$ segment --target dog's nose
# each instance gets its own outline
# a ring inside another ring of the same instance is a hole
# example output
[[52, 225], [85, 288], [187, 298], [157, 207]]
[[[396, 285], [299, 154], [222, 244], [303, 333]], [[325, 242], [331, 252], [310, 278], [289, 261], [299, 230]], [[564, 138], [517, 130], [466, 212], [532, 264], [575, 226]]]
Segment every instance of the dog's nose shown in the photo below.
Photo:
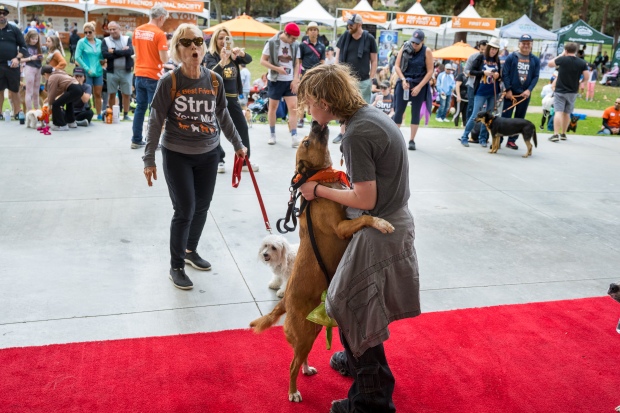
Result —
[[611, 283], [608, 292], [608, 294], [617, 293], [620, 291], [620, 286], [614, 283]]
[[269, 256], [269, 254], [267, 253], [263, 253], [263, 257], [265, 257], [265, 258]]

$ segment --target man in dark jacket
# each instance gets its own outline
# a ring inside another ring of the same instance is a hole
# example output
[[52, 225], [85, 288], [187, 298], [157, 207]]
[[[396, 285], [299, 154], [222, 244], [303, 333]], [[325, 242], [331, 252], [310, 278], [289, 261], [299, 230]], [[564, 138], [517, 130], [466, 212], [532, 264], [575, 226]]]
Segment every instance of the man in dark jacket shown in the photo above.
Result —
[[[530, 96], [538, 81], [540, 70], [540, 62], [538, 58], [531, 53], [532, 49], [532, 36], [525, 34], [520, 37], [519, 44], [519, 50], [514, 52], [507, 57], [502, 69], [502, 78], [506, 91], [503, 106], [506, 109], [513, 106], [513, 98], [520, 100], [525, 99], [515, 107], [507, 110], [501, 114], [503, 118], [512, 118], [514, 110], [514, 117], [524, 119], [530, 102]], [[517, 150], [519, 148], [515, 143], [519, 135], [509, 137], [506, 147]]]
[[102, 54], [107, 61], [107, 88], [109, 96], [108, 106], [111, 108], [116, 104], [116, 96], [119, 89], [122, 95], [122, 102], [124, 115], [123, 120], [132, 120], [128, 115], [130, 101], [130, 97], [132, 93], [132, 82], [134, 62], [132, 56], [134, 52], [131, 39], [127, 36], [122, 35], [120, 25], [113, 20], [107, 24], [110, 36], [104, 38], [101, 44]]

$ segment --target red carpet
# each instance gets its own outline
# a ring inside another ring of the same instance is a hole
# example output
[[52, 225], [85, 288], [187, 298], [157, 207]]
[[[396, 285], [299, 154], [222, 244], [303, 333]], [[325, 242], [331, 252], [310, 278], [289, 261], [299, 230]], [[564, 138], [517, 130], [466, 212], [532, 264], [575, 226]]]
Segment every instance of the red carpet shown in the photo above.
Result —
[[[397, 381], [394, 397], [398, 412], [456, 412], [460, 413], [507, 412], [577, 412], [581, 413], [610, 412], [620, 403], [620, 335], [614, 330], [620, 314], [620, 305], [607, 297], [432, 313], [392, 324], [392, 337], [386, 344], [386, 352]], [[299, 405], [287, 401], [288, 368], [292, 353], [279, 327], [260, 335], [241, 330], [177, 336], [68, 344], [0, 350], [0, 412], [240, 412], [265, 413], [269, 412], [328, 413], [331, 400], [345, 397], [350, 381], [330, 369], [328, 363], [331, 352], [324, 350], [324, 333], [320, 336], [310, 357], [310, 364], [318, 368], [319, 375], [299, 378], [298, 384], [304, 400]]]

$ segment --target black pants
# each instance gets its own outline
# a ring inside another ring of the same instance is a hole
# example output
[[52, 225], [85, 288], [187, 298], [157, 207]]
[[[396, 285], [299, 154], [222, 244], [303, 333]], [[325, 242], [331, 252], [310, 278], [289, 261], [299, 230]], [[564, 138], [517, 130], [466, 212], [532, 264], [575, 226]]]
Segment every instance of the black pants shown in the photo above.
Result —
[[386, 359], [383, 344], [370, 348], [363, 353], [360, 358], [356, 359], [353, 355], [343, 334], [339, 334], [346, 353], [349, 370], [351, 373], [354, 381], [348, 393], [349, 411], [357, 413], [391, 413], [396, 412], [392, 399], [392, 395], [394, 390], [395, 380], [389, 367]]
[[[502, 113], [502, 118], [512, 118], [513, 112], [514, 110], [514, 118], [525, 119], [530, 100], [529, 96], [527, 99], [517, 105], [516, 107], [509, 109]], [[513, 105], [512, 101], [504, 98], [503, 105], [504, 108], [508, 108]], [[519, 135], [515, 135], [508, 138], [508, 142], [514, 142], [517, 140]]]
[[52, 104], [52, 116], [53, 124], [57, 126], [64, 126], [68, 123], [72, 123], [75, 122], [73, 103], [81, 99], [83, 92], [81, 85], [77, 84], [72, 84], [67, 88], [66, 92], [59, 96]]
[[475, 96], [473, 87], [467, 86], [467, 101], [473, 103], [467, 107], [466, 116], [462, 122], [466, 125], [467, 122], [471, 116], [471, 114], [473, 110], [474, 105], [473, 104]]
[[85, 109], [74, 113], [75, 120], [78, 121], [83, 120], [87, 120], [90, 124], [94, 114], [94, 112], [89, 108], [90, 109]]
[[70, 48], [70, 63], [75, 63], [75, 56], [76, 46], [71, 45]]
[[[241, 138], [242, 142], [247, 149], [247, 153], [248, 159], [250, 156], [250, 144], [248, 127], [247, 122], [244, 115], [238, 100], [238, 97], [228, 97], [227, 95], [228, 110], [234, 125], [238, 132]], [[219, 162], [224, 162], [225, 153], [221, 145], [218, 148], [219, 158]]]
[[[468, 109], [468, 102], [463, 100], [460, 101], [462, 102], [456, 102], [456, 98], [455, 100], [455, 106], [457, 107], [459, 115], [460, 116], [462, 120], [462, 124], [465, 126], [466, 125], [468, 120], [467, 115]], [[455, 116], [454, 121], [455, 126], [459, 127], [459, 118]]]
[[543, 109], [543, 110], [540, 127], [541, 129], [545, 129], [547, 124], [548, 119], [550, 115], [550, 111]]
[[196, 251], [206, 220], [208, 211], [215, 187], [217, 173], [218, 155], [217, 150], [197, 155], [188, 155], [168, 150], [162, 146], [163, 169], [174, 210], [170, 231], [170, 242], [171, 268], [184, 268], [185, 250]]

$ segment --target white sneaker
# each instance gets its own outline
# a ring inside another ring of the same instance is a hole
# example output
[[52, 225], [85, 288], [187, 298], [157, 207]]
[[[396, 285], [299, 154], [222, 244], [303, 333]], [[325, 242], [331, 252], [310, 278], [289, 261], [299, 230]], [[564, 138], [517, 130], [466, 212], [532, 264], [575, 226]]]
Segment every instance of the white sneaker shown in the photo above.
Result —
[[268, 144], [271, 145], [275, 145], [276, 143], [276, 138], [275, 134], [271, 134], [268, 140]]
[[72, 122], [74, 123], [69, 123], [66, 125], [70, 128], [77, 128], [78, 126], [76, 122]]
[[49, 128], [53, 131], [68, 131], [69, 129], [68, 125], [62, 126], [53, 125]]
[[[251, 163], [252, 171], [254, 172], [258, 172], [259, 170], [259, 165], [255, 163]], [[249, 172], [249, 169], [247, 165], [243, 165], [242, 170], [244, 172]]]
[[291, 135], [292, 141], [292, 145], [291, 143], [292, 148], [298, 148], [301, 141], [301, 140], [298, 135]]
[[219, 162], [218, 164], [217, 173], [225, 173], [225, 163], [223, 162]]

